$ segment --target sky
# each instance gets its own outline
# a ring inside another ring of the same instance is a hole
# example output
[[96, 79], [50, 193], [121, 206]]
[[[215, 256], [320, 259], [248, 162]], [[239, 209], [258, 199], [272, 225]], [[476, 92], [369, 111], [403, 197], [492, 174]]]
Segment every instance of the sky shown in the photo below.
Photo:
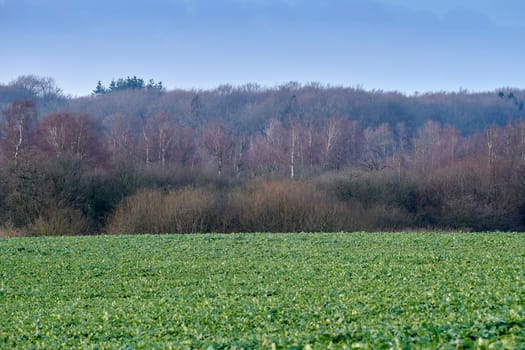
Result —
[[367, 89], [395, 90], [406, 93], [434, 91], [490, 91], [503, 87], [525, 88], [525, 0], [206, 0], [0, 0], [0, 83], [7, 83], [22, 75], [32, 74], [53, 77], [66, 94], [73, 96], [89, 95], [99, 79], [107, 86], [112, 79], [134, 76], [161, 81], [169, 89], [210, 89], [222, 84], [258, 83], [269, 88], [292, 80], [302, 83], [317, 82], [328, 85], [357, 86]]

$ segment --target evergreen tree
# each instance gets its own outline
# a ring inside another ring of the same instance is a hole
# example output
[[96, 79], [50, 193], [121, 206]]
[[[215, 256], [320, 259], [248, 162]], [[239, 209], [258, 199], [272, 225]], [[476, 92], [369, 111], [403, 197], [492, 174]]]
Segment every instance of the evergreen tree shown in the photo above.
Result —
[[104, 94], [117, 91], [128, 90], [141, 90], [146, 89], [150, 90], [155, 89], [159, 91], [163, 91], [164, 89], [162, 82], [155, 83], [155, 81], [151, 78], [146, 86], [144, 79], [140, 78], [136, 76], [130, 77], [129, 76], [126, 78], [112, 79], [110, 83], [108, 88], [105, 88], [99, 80], [96, 87], [92, 94], [97, 95]]
[[95, 95], [99, 95], [104, 94], [108, 91], [106, 89], [102, 84], [100, 80], [99, 80], [96, 87], [93, 91], [92, 94]]

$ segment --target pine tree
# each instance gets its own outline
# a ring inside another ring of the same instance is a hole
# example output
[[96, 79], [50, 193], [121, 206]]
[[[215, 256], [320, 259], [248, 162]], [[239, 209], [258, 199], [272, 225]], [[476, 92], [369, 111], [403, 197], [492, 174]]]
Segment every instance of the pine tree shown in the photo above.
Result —
[[93, 95], [99, 95], [104, 94], [108, 91], [106, 89], [102, 84], [100, 80], [99, 80], [96, 87], [93, 91]]

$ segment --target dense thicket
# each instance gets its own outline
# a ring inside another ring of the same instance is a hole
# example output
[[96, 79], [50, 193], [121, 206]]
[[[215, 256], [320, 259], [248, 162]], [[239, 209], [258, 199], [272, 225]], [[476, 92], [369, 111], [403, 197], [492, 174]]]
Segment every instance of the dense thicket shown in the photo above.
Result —
[[0, 87], [1, 120], [0, 125], [0, 218], [4, 232], [37, 234], [95, 233], [99, 232], [314, 231], [437, 228], [481, 230], [522, 230], [525, 223], [525, 114], [523, 106], [525, 91], [504, 89], [489, 93], [438, 93], [408, 96], [398, 93], [291, 83], [268, 89], [253, 85], [237, 87], [224, 86], [208, 91], [169, 91], [134, 77], [143, 87], [120, 88], [81, 98], [66, 98], [51, 79], [26, 76]]

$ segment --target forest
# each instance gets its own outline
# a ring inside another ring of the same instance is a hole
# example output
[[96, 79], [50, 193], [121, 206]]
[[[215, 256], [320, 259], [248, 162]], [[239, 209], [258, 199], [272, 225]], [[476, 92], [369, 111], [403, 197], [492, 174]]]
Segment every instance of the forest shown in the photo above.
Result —
[[525, 90], [504, 88], [488, 92], [459, 91], [406, 94], [397, 92], [293, 82], [271, 87], [248, 84], [240, 86], [223, 85], [211, 90], [167, 90], [161, 83], [133, 76], [111, 81], [108, 86], [95, 81], [90, 96], [74, 97], [65, 95], [52, 78], [28, 75], [0, 85], [0, 236], [123, 233], [271, 232], [414, 230], [517, 231], [525, 230]]

